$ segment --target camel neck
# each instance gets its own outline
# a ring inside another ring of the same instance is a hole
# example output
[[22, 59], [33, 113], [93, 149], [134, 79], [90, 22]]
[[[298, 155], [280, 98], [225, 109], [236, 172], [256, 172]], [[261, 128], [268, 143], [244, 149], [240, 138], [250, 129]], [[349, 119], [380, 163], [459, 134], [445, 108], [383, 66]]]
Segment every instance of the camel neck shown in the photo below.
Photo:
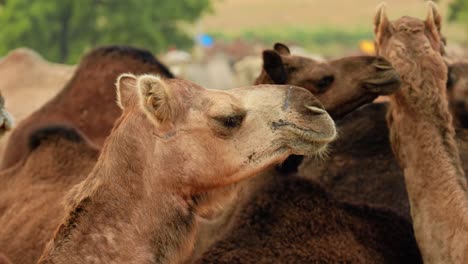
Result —
[[413, 61], [399, 63], [391, 61], [400, 71], [403, 83], [401, 90], [391, 97], [389, 113], [387, 117], [390, 130], [390, 137], [393, 150], [404, 172], [406, 187], [408, 192], [415, 235], [425, 263], [461, 263], [466, 250], [466, 244], [460, 243], [461, 239], [467, 229], [465, 216], [468, 209], [465, 205], [467, 198], [467, 185], [465, 175], [461, 165], [458, 148], [455, 139], [455, 133], [445, 91], [446, 69], [440, 56], [435, 55], [420, 59], [418, 64]]
[[[423, 68], [418, 70], [422, 74], [417, 77], [417, 71], [412, 71], [412, 76], [402, 75], [403, 83], [402, 89], [393, 96], [390, 101], [389, 125], [393, 148], [405, 169], [413, 172], [407, 178], [409, 188], [422, 188], [418, 179], [424, 179], [429, 182], [435, 184], [443, 179], [440, 174], [449, 175], [459, 180], [452, 182], [457, 184], [459, 188], [466, 189], [466, 182], [459, 155], [459, 151], [455, 139], [455, 132], [445, 93], [445, 79], [437, 79], [438, 73], [431, 73], [430, 69]], [[434, 164], [440, 164], [430, 172], [425, 171]], [[415, 178], [414, 186], [411, 184]]]
[[[89, 262], [110, 263], [171, 263], [180, 261], [189, 254], [193, 246], [190, 242], [194, 232], [195, 219], [191, 209], [179, 195], [170, 192], [160, 186], [147, 187], [145, 165], [146, 161], [143, 153], [151, 149], [145, 149], [136, 142], [142, 138], [127, 136], [125, 141], [119, 140], [119, 145], [117, 149], [112, 138], [108, 140], [95, 167], [87, 179], [72, 189], [68, 197], [68, 215], [58, 230], [53, 240], [45, 251], [40, 263], [85, 263]], [[151, 175], [156, 178], [162, 175]]]

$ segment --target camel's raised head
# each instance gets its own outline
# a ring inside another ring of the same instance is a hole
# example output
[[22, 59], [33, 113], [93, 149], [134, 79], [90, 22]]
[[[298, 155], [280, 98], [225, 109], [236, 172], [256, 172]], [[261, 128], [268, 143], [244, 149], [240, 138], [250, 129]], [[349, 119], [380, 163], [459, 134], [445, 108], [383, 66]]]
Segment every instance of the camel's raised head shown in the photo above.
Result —
[[[317, 99], [305, 89], [293, 86], [263, 85], [234, 89], [226, 91], [208, 90], [187, 81], [176, 79], [162, 79], [152, 75], [135, 76], [126, 74], [119, 77], [117, 84], [119, 106], [123, 107], [123, 114], [109, 139], [119, 135], [138, 143], [139, 153], [147, 153], [145, 165], [150, 170], [164, 170], [170, 175], [184, 175], [182, 179], [175, 180], [180, 186], [208, 189], [232, 183], [253, 175], [270, 166], [279, 163], [292, 154], [310, 155], [324, 150], [329, 142], [335, 138], [336, 133], [334, 122]], [[151, 163], [153, 154], [163, 161], [156, 164]], [[119, 134], [119, 130], [124, 127], [121, 131], [131, 131], [131, 134]]]
[[303, 87], [313, 93], [316, 97], [324, 106], [327, 111], [335, 118], [339, 118], [364, 104], [372, 102], [377, 96], [382, 95], [389, 94], [397, 90], [400, 86], [400, 81], [399, 76], [388, 61], [381, 57], [369, 56], [353, 56], [324, 62], [320, 62], [309, 58], [299, 56], [291, 55], [289, 49], [286, 45], [277, 42], [272, 50], [265, 50], [263, 53], [263, 67], [261, 75], [256, 79], [256, 84], [264, 83], [283, 84], [288, 84]]
[[392, 49], [395, 54], [419, 54], [429, 49], [436, 51], [443, 55], [444, 51], [444, 42], [441, 33], [441, 28], [442, 18], [435, 4], [429, 0], [427, 18], [424, 20], [406, 16], [394, 21], [389, 20], [386, 13], [386, 3], [380, 5], [374, 19], [374, 29], [377, 54], [389, 54]]

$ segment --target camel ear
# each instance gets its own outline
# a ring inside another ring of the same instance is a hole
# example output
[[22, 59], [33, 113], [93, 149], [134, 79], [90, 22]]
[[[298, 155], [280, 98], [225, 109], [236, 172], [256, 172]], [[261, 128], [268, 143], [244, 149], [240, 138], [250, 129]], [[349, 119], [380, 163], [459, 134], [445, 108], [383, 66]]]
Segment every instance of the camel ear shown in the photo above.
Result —
[[429, 7], [427, 16], [426, 21], [426, 26], [430, 29], [436, 32], [440, 33], [442, 24], [442, 17], [440, 14], [436, 5], [433, 1], [429, 1], [428, 3], [428, 7]]
[[274, 46], [274, 50], [278, 52], [279, 54], [284, 55], [291, 55], [290, 50], [287, 45], [286, 45], [282, 43], [275, 43]]
[[376, 43], [378, 45], [382, 43], [382, 39], [392, 33], [391, 26], [390, 22], [386, 14], [386, 3], [384, 2], [378, 6], [377, 12], [374, 18], [374, 31]]
[[123, 109], [128, 106], [129, 106], [132, 101], [136, 96], [136, 83], [137, 79], [135, 75], [129, 74], [123, 74], [118, 77], [116, 84], [117, 96], [117, 105], [122, 109]]
[[154, 118], [157, 122], [162, 123], [169, 122], [175, 118], [176, 106], [172, 92], [166, 82], [162, 78], [158, 76], [148, 75], [142, 75], [138, 80], [137, 85], [142, 105], [151, 118]]
[[287, 80], [287, 74], [281, 56], [276, 51], [272, 50], [265, 50], [263, 53], [263, 68], [265, 71], [275, 84], [285, 84]]

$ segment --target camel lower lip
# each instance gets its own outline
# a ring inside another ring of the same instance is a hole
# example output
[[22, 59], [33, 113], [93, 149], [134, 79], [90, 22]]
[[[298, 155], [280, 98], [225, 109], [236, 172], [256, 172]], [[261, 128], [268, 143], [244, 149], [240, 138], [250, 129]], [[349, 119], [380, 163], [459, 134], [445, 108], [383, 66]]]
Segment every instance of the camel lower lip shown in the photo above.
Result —
[[277, 122], [273, 122], [271, 126], [274, 131], [280, 128], [285, 129], [293, 133], [299, 137], [302, 142], [315, 146], [319, 146], [320, 147], [329, 143], [336, 138], [336, 132], [335, 128], [330, 131], [332, 133], [322, 133], [318, 131], [309, 128], [305, 128], [289, 122], [282, 120], [278, 120]]
[[395, 84], [401, 82], [401, 81], [400, 77], [396, 74], [395, 74], [389, 78], [373, 80], [369, 80], [365, 82], [364, 87], [367, 88], [376, 88], [380, 86], [386, 86]]

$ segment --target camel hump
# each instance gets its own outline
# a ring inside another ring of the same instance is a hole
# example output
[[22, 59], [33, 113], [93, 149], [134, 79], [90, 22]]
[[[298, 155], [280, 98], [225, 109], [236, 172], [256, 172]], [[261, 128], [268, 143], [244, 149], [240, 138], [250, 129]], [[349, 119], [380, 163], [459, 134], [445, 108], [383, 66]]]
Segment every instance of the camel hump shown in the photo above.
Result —
[[119, 45], [111, 45], [109, 46], [102, 46], [95, 49], [86, 55], [83, 59], [81, 65], [86, 65], [87, 68], [89, 64], [105, 61], [105, 58], [132, 58], [143, 63], [157, 66], [159, 70], [159, 74], [167, 78], [175, 78], [172, 72], [163, 64], [150, 52], [146, 50], [141, 49], [127, 46]]
[[75, 143], [85, 143], [86, 141], [83, 137], [78, 130], [72, 127], [64, 125], [51, 125], [39, 128], [33, 131], [30, 135], [28, 141], [29, 150], [32, 152], [41, 146], [49, 142], [55, 142], [60, 139]]

